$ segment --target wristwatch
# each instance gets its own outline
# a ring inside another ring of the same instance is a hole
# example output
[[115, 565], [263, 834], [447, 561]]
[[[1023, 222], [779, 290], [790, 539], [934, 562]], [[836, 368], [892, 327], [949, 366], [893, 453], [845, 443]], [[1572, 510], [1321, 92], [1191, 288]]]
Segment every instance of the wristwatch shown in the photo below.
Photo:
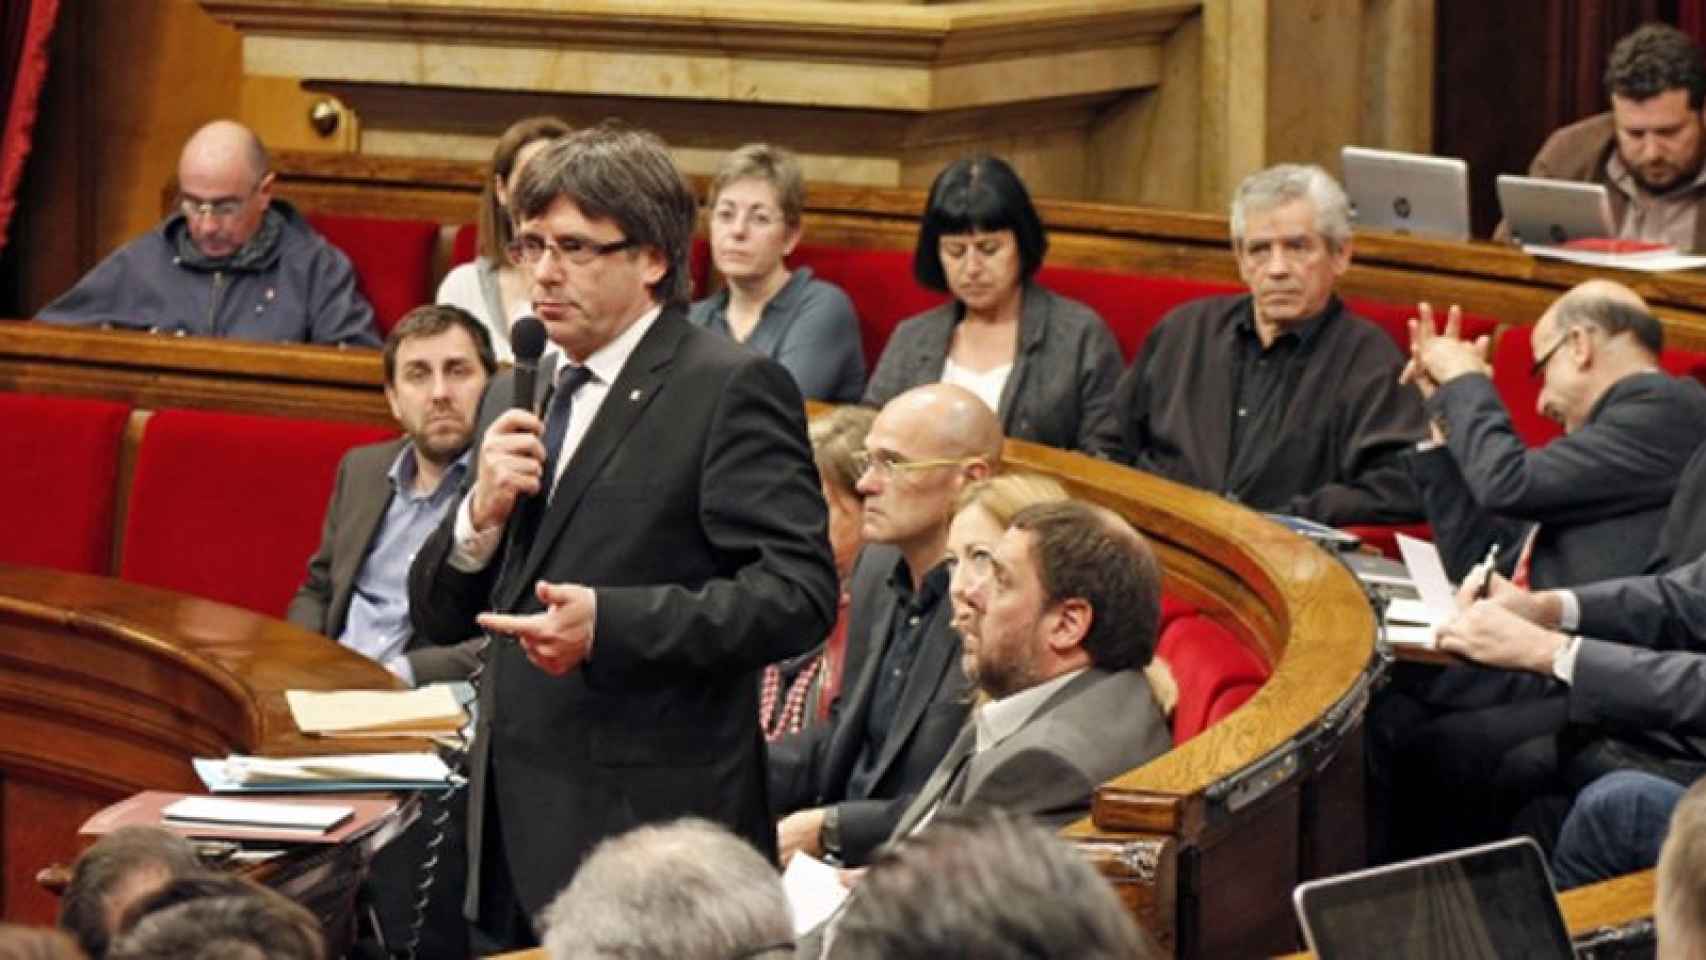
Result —
[[839, 807], [831, 805], [825, 811], [818, 837], [820, 847], [826, 859], [842, 860], [842, 845], [840, 831]]

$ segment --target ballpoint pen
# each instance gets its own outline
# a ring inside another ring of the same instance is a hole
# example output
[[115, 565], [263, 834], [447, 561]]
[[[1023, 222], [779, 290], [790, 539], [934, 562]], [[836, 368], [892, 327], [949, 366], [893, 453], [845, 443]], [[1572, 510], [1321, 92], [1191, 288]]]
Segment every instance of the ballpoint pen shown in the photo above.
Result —
[[1482, 575], [1481, 581], [1474, 593], [1474, 600], [1482, 600], [1488, 597], [1500, 548], [1499, 544], [1495, 542], [1490, 547], [1481, 565]]

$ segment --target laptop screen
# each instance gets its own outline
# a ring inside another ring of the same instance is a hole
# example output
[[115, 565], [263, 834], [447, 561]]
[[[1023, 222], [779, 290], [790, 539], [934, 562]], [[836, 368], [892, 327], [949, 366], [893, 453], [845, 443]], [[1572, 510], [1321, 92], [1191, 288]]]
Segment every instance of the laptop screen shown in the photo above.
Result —
[[1572, 958], [1573, 951], [1540, 850], [1526, 837], [1307, 883], [1299, 887], [1294, 898], [1309, 944], [1320, 959], [1385, 958], [1392, 960], [1493, 960], [1503, 958]]

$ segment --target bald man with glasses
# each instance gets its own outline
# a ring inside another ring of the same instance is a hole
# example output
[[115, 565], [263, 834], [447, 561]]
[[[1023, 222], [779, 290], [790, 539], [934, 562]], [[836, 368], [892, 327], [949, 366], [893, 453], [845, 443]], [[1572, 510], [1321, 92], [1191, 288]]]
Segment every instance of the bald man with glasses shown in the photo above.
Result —
[[864, 548], [852, 572], [843, 693], [830, 721], [772, 743], [769, 759], [771, 803], [779, 816], [778, 841], [784, 861], [798, 851], [855, 866], [864, 864], [890, 834], [957, 736], [969, 710], [969, 681], [960, 667], [961, 641], [953, 629], [948, 591], [947, 536], [960, 490], [990, 474], [998, 464], [1004, 435], [992, 409], [964, 387], [938, 383], [914, 388], [887, 402], [866, 437], [856, 489], [862, 498]]
[[67, 292], [41, 311], [37, 318], [50, 323], [260, 341], [380, 346], [370, 306], [358, 289], [349, 259], [317, 234], [291, 205], [272, 196], [274, 177], [264, 145], [249, 128], [222, 119], [202, 127], [184, 145], [177, 170], [179, 193], [177, 207], [160, 225], [111, 254]]
[[[1561, 424], [1566, 435], [1533, 449], [1518, 437], [1492, 381], [1486, 346], [1461, 340], [1455, 306], [1439, 334], [1426, 304], [1412, 325], [1412, 356], [1403, 378], [1422, 390], [1434, 437], [1408, 461], [1447, 571], [1455, 579], [1483, 579], [1490, 568], [1528, 589], [1560, 589], [1642, 573], [1655, 553], [1670, 502], [1690, 457], [1706, 437], [1706, 389], [1692, 379], [1672, 378], [1658, 367], [1663, 329], [1637, 293], [1612, 281], [1594, 280], [1576, 286], [1554, 302], [1528, 332], [1540, 414]], [[1394, 833], [1392, 855], [1419, 854], [1502, 836], [1509, 819], [1500, 798], [1463, 802], [1491, 789], [1506, 756], [1526, 741], [1553, 735], [1566, 724], [1567, 705], [1547, 676], [1466, 666], [1440, 668], [1404, 665], [1377, 699], [1368, 724], [1376, 805], [1389, 785], [1394, 805], [1390, 821], [1377, 814], [1374, 822], [1403, 824], [1402, 838]], [[1386, 837], [1376, 833], [1377, 855]]]

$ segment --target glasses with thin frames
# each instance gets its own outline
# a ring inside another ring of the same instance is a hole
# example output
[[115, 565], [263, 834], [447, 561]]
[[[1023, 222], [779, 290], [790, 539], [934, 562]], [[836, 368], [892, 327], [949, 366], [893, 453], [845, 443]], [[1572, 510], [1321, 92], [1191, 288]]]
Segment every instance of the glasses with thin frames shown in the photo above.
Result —
[[975, 458], [943, 458], [908, 460], [890, 452], [861, 450], [854, 453], [852, 457], [853, 465], [858, 474], [862, 475], [867, 471], [873, 471], [881, 477], [902, 476], [924, 470], [945, 467], [965, 465]]
[[529, 235], [518, 238], [505, 248], [512, 263], [518, 266], [532, 267], [538, 264], [549, 251], [576, 265], [586, 265], [600, 257], [637, 246], [631, 238], [602, 243], [586, 238], [571, 236], [558, 240]]
[[1529, 373], [1531, 379], [1538, 381], [1542, 380], [1547, 367], [1553, 357], [1569, 339], [1572, 331], [1577, 328], [1572, 326], [1565, 329], [1554, 341], [1551, 346], [1544, 351], [1535, 359], [1530, 368]]
[[217, 200], [200, 200], [180, 193], [178, 199], [179, 209], [187, 219], [193, 220], [199, 217], [210, 217], [221, 220], [229, 219], [239, 213], [242, 208], [254, 197], [264, 179], [260, 180], [242, 197], [230, 197]]

